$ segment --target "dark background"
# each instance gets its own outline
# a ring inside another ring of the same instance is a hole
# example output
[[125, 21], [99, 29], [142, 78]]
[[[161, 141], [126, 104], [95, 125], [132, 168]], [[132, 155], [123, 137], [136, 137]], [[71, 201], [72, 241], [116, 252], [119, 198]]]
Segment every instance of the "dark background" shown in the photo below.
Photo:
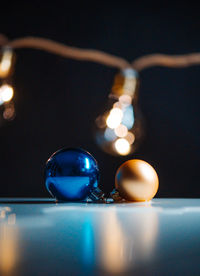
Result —
[[[43, 52], [27, 49], [19, 49], [17, 53], [17, 60], [14, 77], [15, 95], [15, 103], [17, 111], [17, 116], [15, 120], [0, 129], [0, 174], [1, 185], [0, 196], [5, 197], [23, 196], [32, 197], [49, 196], [44, 186], [43, 173], [46, 160], [55, 151], [63, 147], [81, 147], [87, 149], [98, 160], [101, 172], [101, 187], [108, 192], [113, 188], [116, 169], [128, 157], [118, 158], [110, 156], [100, 150], [93, 141], [92, 128], [96, 115], [103, 109], [112, 84], [113, 78], [117, 70], [93, 63], [69, 60]], [[140, 56], [152, 53], [181, 54], [199, 51], [200, 47], [200, 25], [199, 8], [191, 3], [173, 2], [173, 6], [166, 6], [162, 3], [158, 4], [151, 2], [147, 4], [139, 1], [133, 2], [95, 2], [91, 4], [84, 2], [60, 2], [28, 1], [18, 2], [1, 6], [0, 27], [0, 32], [6, 34], [11, 39], [30, 35], [48, 38], [77, 47], [99, 49], [125, 58], [130, 61]], [[158, 172], [160, 180], [159, 197], [199, 197], [200, 193], [199, 173], [200, 155], [200, 126], [199, 122], [200, 110], [199, 106], [200, 98], [200, 65], [183, 69], [153, 68], [141, 72], [140, 106], [146, 119], [146, 137], [139, 149], [130, 157], [143, 159], [152, 164]]]

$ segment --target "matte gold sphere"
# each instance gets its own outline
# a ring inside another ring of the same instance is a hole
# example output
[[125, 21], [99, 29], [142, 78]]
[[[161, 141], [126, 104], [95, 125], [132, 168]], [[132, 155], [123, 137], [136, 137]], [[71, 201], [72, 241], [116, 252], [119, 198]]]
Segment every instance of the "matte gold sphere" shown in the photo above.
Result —
[[129, 160], [122, 164], [119, 168], [116, 173], [115, 180], [115, 186], [119, 193], [121, 197], [129, 201], [149, 201], [154, 197], [158, 190], [159, 182], [158, 176], [156, 172], [152, 166], [143, 160], [133, 159], [134, 160]]

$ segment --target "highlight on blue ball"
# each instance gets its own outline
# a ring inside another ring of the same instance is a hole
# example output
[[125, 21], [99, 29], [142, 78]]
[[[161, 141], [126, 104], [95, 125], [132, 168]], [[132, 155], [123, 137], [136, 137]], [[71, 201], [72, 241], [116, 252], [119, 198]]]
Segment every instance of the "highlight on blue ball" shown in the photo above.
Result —
[[85, 200], [90, 195], [93, 190], [98, 189], [99, 175], [99, 170], [97, 162], [93, 156], [85, 150], [74, 148], [64, 148], [54, 153], [48, 160], [46, 164], [45, 173], [45, 181], [46, 187], [52, 196], [59, 200], [66, 201], [78, 201]]

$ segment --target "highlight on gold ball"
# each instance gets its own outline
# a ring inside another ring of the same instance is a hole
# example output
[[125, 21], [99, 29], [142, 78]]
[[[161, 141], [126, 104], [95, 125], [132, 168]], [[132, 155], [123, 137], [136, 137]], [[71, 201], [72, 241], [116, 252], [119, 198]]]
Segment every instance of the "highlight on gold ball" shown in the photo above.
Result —
[[115, 180], [115, 190], [111, 193], [111, 197], [116, 201], [125, 200], [138, 202], [151, 200], [156, 194], [158, 190], [159, 184], [159, 179], [157, 174], [155, 170], [151, 165], [146, 162], [142, 160], [137, 159], [133, 159], [127, 161], [120, 166], [116, 173]]

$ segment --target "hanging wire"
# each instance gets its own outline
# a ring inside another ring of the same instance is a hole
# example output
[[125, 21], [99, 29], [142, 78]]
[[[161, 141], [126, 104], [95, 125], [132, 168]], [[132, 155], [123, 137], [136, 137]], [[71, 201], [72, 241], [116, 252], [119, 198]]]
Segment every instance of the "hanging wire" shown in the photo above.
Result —
[[85, 61], [89, 61], [99, 63], [107, 66], [114, 67], [120, 69], [132, 68], [137, 71], [141, 71], [150, 67], [157, 66], [169, 67], [176, 68], [181, 68], [200, 64], [200, 53], [193, 53], [182, 55], [174, 55], [154, 54], [143, 56], [136, 59], [131, 63], [123, 58], [113, 55], [106, 53], [102, 51], [90, 49], [82, 49], [65, 45], [66, 44], [59, 43], [49, 39], [34, 37], [29, 37], [19, 38], [9, 41], [6, 35], [0, 34], [0, 46], [9, 46], [14, 49], [25, 48], [30, 48], [42, 50], [58, 55], [68, 58]]

